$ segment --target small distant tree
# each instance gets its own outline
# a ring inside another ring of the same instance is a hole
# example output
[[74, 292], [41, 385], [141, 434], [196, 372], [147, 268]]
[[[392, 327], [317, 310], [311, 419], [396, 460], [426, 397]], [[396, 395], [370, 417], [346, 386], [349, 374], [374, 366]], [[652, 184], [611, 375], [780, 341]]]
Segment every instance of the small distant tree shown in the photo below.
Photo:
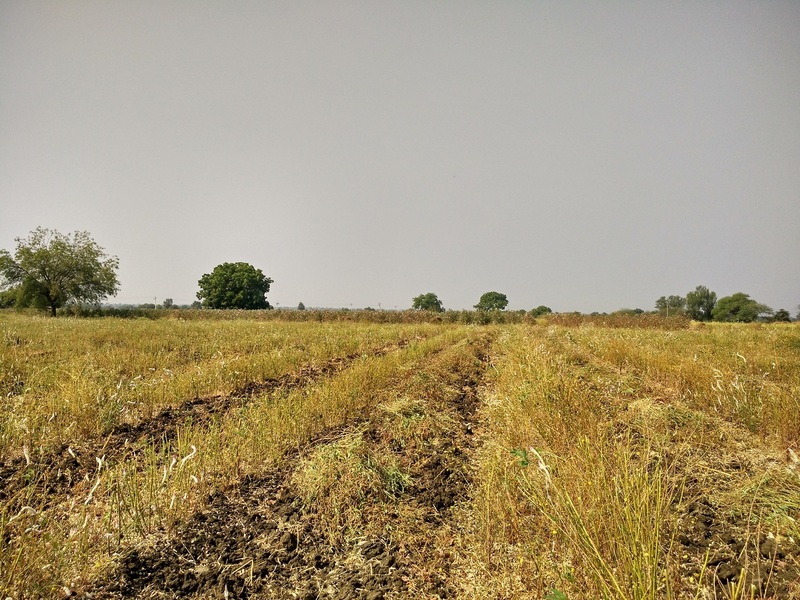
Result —
[[632, 308], [621, 308], [611, 313], [612, 315], [631, 316], [636, 316], [644, 314], [645, 310], [638, 308], [630, 309]]
[[162, 308], [167, 309], [173, 308], [174, 307], [174, 303], [172, 298], [165, 298], [165, 299], [162, 303]]
[[298, 303], [297, 310], [302, 311], [306, 310], [306, 308], [303, 302], [302, 301]]
[[202, 304], [200, 301], [196, 300], [192, 302], [190, 306], [191, 309], [200, 309], [202, 308]]
[[546, 314], [551, 314], [552, 310], [548, 307], [543, 305], [541, 305], [536, 308], [532, 309], [528, 314], [533, 317], [538, 317], [542, 316]]
[[672, 295], [667, 297], [663, 296], [658, 299], [655, 304], [656, 308], [660, 314], [663, 314], [667, 316], [675, 316], [683, 313], [686, 305], [686, 299], [680, 296]]
[[693, 320], [700, 321], [711, 321], [713, 317], [713, 310], [717, 301], [717, 297], [716, 293], [710, 290], [706, 286], [698, 285], [694, 291], [687, 293], [686, 300], [686, 311]]
[[780, 309], [774, 313], [772, 320], [776, 322], [791, 322], [791, 315], [786, 309]]
[[209, 274], [204, 274], [198, 282], [200, 289], [196, 297], [201, 301], [204, 307], [215, 309], [272, 309], [266, 298], [273, 280], [265, 276], [262, 271], [247, 263], [238, 262], [220, 264]]
[[441, 301], [435, 293], [429, 292], [430, 293], [422, 294], [412, 299], [412, 309], [419, 310], [425, 310], [435, 312], [444, 312], [444, 308]]
[[713, 311], [713, 317], [715, 321], [730, 322], [750, 322], [754, 321], [760, 317], [769, 315], [772, 311], [771, 308], [754, 300], [747, 294], [739, 292], [730, 296], [724, 297], [719, 299]]
[[114, 296], [120, 287], [116, 274], [119, 258], [106, 255], [103, 249], [93, 240], [88, 232], [77, 231], [71, 235], [64, 235], [57, 231], [38, 227], [25, 238], [15, 238], [17, 246], [13, 257], [7, 250], [0, 250], [0, 289], [16, 289], [15, 306], [49, 309], [52, 316], [56, 316], [56, 310], [71, 301], [81, 303], [98, 304], [109, 296]]
[[483, 294], [480, 298], [478, 304], [474, 305], [474, 308], [480, 311], [499, 310], [504, 310], [508, 304], [508, 300], [506, 295], [495, 291], [491, 291]]

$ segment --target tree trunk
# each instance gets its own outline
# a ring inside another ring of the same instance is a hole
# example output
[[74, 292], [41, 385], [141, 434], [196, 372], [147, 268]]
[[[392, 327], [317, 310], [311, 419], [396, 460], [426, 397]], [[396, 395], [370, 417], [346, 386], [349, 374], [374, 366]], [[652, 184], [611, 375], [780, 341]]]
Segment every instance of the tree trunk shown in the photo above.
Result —
[[52, 317], [56, 317], [56, 308], [57, 308], [55, 303], [51, 303], [50, 308], [51, 306], [51, 315]]

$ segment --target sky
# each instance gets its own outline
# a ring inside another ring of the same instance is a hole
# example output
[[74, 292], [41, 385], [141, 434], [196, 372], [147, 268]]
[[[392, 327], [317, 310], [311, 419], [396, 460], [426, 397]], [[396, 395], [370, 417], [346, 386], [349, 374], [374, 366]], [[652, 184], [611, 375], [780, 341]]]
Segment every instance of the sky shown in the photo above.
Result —
[[249, 262], [274, 280], [268, 299], [274, 306], [408, 308], [419, 293], [435, 292], [447, 309], [471, 308], [486, 291], [506, 293], [511, 310], [547, 305], [555, 311], [611, 311], [622, 308], [652, 309], [658, 296], [685, 293], [703, 284], [722, 296], [742, 291], [764, 304], [796, 313], [800, 293], [800, 2], [790, 1], [387, 1], [5, 1], [0, 4], [0, 247], [13, 252], [16, 240], [39, 226], [64, 232], [87, 231], [107, 252], [120, 258], [118, 303], [193, 302], [200, 277], [222, 262]]

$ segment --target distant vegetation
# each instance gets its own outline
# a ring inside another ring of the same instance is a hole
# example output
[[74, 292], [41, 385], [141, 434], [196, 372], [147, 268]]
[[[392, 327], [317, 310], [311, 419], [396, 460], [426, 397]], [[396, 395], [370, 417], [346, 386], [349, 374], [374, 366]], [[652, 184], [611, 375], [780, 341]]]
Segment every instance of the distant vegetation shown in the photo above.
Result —
[[687, 311], [692, 319], [699, 321], [710, 321], [713, 317], [713, 310], [717, 300], [717, 294], [710, 290], [705, 286], [699, 285], [694, 291], [687, 293], [686, 300]]
[[201, 301], [204, 307], [215, 309], [242, 309], [247, 310], [270, 309], [270, 305], [266, 298], [273, 280], [265, 276], [262, 271], [247, 263], [239, 262], [219, 264], [210, 274], [204, 274], [198, 282], [200, 289], [196, 297]]
[[663, 316], [670, 317], [686, 315], [696, 321], [745, 322], [761, 321], [776, 322], [785, 322], [791, 320], [789, 313], [784, 308], [774, 312], [770, 307], [756, 301], [747, 294], [740, 292], [718, 299], [716, 293], [701, 285], [684, 297], [678, 295], [662, 296], [655, 302], [656, 310]]
[[425, 310], [435, 312], [443, 312], [444, 308], [441, 301], [436, 294], [431, 292], [414, 297], [412, 303], [412, 309], [417, 310]]
[[[8, 250], [0, 250], [0, 308], [28, 308], [47, 309], [54, 317], [59, 309], [69, 316], [142, 316], [150, 318], [162, 316], [146, 312], [161, 309], [268, 310], [273, 309], [266, 297], [273, 280], [248, 262], [222, 263], [200, 278], [196, 301], [189, 306], [177, 306], [170, 297], [160, 303], [102, 306], [103, 300], [118, 293], [119, 285], [116, 272], [120, 260], [114, 256], [108, 256], [87, 232], [76, 232], [71, 236], [39, 227], [26, 238], [16, 238], [17, 247], [13, 256]], [[786, 309], [773, 310], [742, 292], [720, 298], [705, 286], [700, 285], [685, 295], [662, 296], [655, 301], [655, 314], [670, 318], [687, 317], [697, 321], [748, 322], [787, 322], [793, 319]], [[362, 312], [377, 312], [384, 316], [349, 316], [348, 320], [368, 320], [376, 322], [417, 322], [421, 318], [463, 323], [511, 323], [552, 315], [552, 308], [542, 305], [528, 311], [504, 312], [510, 302], [505, 294], [495, 291], [483, 293], [474, 308], [478, 313], [446, 310], [437, 294], [430, 291], [412, 298], [412, 310], [430, 313], [427, 317], [394, 316], [385, 316], [389, 311], [366, 308]], [[300, 317], [276, 317], [288, 320], [332, 319], [343, 320], [338, 310], [306, 310], [305, 304], [299, 301], [296, 310], [310, 314]], [[626, 309], [615, 311], [612, 315], [636, 316], [646, 313], [643, 309]], [[590, 317], [609, 317], [607, 313], [592, 312]]]
[[508, 299], [505, 294], [494, 291], [490, 291], [483, 294], [480, 298], [478, 303], [473, 307], [480, 311], [503, 310], [508, 306]]
[[118, 265], [117, 257], [109, 257], [87, 232], [77, 231], [70, 236], [39, 227], [26, 238], [16, 238], [17, 247], [13, 257], [7, 250], [0, 250], [0, 272], [4, 285], [2, 304], [47, 309], [55, 316], [57, 310], [69, 302], [97, 304], [109, 296], [115, 295], [119, 288], [116, 272]]
[[747, 294], [740, 292], [729, 296], [721, 298], [717, 303], [712, 312], [714, 320], [732, 322], [751, 322], [757, 320], [758, 318], [771, 315], [773, 312], [771, 308], [752, 299]]
[[539, 317], [544, 316], [553, 312], [548, 306], [541, 305], [536, 308], [531, 310], [529, 313], [530, 316], [535, 317]]

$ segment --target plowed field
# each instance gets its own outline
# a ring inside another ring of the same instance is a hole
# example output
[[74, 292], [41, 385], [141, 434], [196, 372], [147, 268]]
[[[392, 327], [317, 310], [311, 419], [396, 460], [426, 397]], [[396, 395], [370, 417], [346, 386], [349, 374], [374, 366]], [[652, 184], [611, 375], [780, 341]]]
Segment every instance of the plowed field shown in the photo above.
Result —
[[800, 330], [795, 326], [660, 326], [651, 318], [646, 327], [530, 324], [496, 325], [229, 322], [202, 322], [43, 319], [0, 313], [0, 389], [4, 390], [0, 438], [0, 595], [4, 598], [548, 598], [800, 598], [800, 399]]

